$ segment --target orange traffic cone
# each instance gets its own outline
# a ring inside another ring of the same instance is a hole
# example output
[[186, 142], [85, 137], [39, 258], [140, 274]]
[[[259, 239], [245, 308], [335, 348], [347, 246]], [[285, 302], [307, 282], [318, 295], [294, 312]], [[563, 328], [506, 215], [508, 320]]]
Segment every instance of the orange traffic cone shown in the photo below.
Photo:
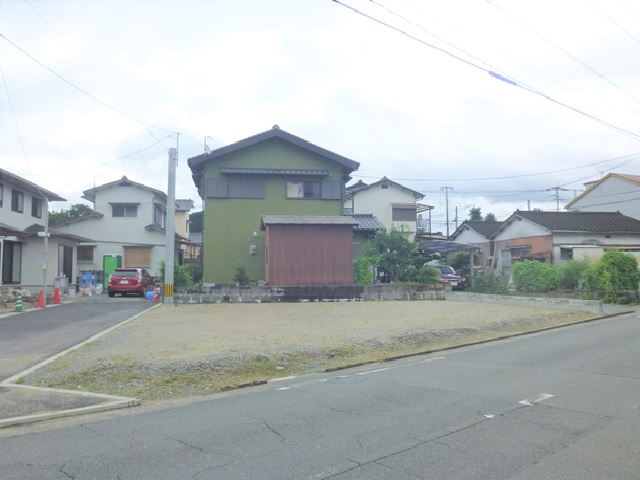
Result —
[[60, 296], [59, 288], [56, 287], [54, 290], [54, 303], [55, 305], [59, 305], [62, 304]]
[[158, 287], [155, 287], [154, 290], [153, 302], [159, 302], [159, 298]]
[[44, 297], [42, 289], [39, 293], [39, 295], [37, 305], [38, 308], [45, 308], [45, 304]]

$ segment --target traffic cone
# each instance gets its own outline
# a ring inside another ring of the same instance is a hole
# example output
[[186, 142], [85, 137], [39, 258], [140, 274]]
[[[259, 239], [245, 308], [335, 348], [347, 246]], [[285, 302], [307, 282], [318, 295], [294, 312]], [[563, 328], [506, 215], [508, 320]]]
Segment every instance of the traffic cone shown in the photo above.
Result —
[[17, 293], [17, 298], [16, 303], [15, 312], [23, 312], [22, 294], [21, 293]]
[[59, 288], [56, 287], [54, 290], [54, 303], [55, 305], [59, 305], [62, 304], [60, 296]]
[[37, 305], [38, 308], [45, 308], [45, 303], [43, 291], [41, 290], [39, 293], [39, 295]]
[[158, 287], [155, 287], [154, 290], [153, 302], [159, 302], [159, 298]]

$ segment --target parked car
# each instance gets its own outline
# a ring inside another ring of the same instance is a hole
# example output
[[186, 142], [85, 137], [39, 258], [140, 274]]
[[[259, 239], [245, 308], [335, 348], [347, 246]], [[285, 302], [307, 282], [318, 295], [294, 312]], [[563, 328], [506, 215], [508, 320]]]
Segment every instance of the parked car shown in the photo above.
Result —
[[117, 292], [123, 296], [127, 294], [136, 294], [141, 296], [145, 296], [147, 292], [155, 289], [155, 283], [152, 277], [146, 269], [135, 267], [124, 267], [117, 268], [111, 273], [108, 284], [108, 293], [109, 297], [113, 297]]
[[453, 267], [445, 265], [433, 265], [442, 273], [440, 275], [441, 283], [446, 284], [450, 284], [453, 289], [458, 289], [463, 290], [466, 286], [466, 279], [462, 276], [457, 274], [456, 270]]

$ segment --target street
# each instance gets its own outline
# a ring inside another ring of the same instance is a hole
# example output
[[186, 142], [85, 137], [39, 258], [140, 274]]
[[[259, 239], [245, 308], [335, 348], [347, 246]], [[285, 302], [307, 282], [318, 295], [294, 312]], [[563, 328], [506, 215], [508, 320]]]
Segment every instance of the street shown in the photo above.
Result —
[[389, 363], [272, 382], [259, 387], [225, 393], [175, 408], [133, 411], [104, 418], [85, 417], [39, 429], [15, 428], [0, 432], [0, 476], [3, 480], [34, 479], [330, 479], [599, 479], [637, 479], [640, 466], [640, 322], [635, 314]]
[[0, 381], [38, 364], [53, 355], [65, 350], [153, 306], [152, 302], [135, 298], [109, 298], [106, 294], [92, 297], [80, 298], [73, 302], [40, 310], [33, 310], [10, 316], [0, 317]]

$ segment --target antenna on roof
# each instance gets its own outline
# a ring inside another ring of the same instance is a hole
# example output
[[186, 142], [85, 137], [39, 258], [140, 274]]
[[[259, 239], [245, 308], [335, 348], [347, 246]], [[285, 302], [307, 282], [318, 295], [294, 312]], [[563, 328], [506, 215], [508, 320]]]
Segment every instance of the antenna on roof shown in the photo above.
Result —
[[211, 150], [207, 144], [207, 139], [212, 139], [212, 137], [210, 136], [205, 136], [204, 139], [204, 153], [205, 155], [210, 153]]

